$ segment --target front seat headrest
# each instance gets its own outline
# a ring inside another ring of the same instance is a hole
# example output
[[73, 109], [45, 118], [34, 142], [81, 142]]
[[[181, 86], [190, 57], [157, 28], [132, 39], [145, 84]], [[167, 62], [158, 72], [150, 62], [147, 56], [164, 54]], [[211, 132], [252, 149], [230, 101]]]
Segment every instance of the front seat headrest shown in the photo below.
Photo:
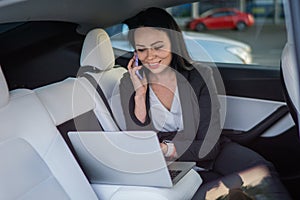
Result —
[[81, 54], [80, 63], [81, 66], [91, 66], [96, 68], [102, 71], [111, 69], [115, 64], [115, 59], [113, 50], [110, 39], [108, 35], [105, 30], [99, 28], [89, 31], [85, 38]]

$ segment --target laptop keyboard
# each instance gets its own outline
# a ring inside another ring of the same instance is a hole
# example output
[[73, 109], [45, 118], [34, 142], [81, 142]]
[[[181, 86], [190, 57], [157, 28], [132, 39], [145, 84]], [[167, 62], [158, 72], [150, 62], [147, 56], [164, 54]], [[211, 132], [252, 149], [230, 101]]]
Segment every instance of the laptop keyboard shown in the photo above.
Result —
[[173, 179], [182, 171], [180, 170], [169, 170], [169, 171], [171, 178], [172, 179]]

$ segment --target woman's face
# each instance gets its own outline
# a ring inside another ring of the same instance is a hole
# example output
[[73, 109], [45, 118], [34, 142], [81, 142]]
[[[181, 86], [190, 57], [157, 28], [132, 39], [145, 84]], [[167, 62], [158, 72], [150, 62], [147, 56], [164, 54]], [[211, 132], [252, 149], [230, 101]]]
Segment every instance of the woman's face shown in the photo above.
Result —
[[134, 34], [135, 46], [139, 59], [145, 67], [149, 69], [152, 73], [157, 74], [163, 71], [168, 68], [171, 62], [172, 58], [171, 47], [171, 43], [169, 38], [166, 32], [154, 28], [148, 27], [141, 27], [136, 30]]

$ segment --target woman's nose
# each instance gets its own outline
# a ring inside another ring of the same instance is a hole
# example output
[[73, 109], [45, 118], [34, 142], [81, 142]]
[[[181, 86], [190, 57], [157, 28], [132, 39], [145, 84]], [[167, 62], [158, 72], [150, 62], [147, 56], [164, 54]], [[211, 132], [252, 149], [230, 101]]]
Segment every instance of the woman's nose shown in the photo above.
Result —
[[155, 52], [152, 48], [148, 48], [150, 49], [147, 49], [147, 59], [153, 59], [156, 55], [155, 56]]

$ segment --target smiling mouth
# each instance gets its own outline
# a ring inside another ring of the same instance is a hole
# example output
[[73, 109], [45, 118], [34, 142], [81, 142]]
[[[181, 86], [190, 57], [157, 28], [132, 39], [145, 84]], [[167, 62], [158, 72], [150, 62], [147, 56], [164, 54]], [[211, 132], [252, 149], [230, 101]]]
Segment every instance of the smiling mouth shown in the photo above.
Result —
[[154, 69], [158, 68], [160, 65], [161, 61], [154, 63], [148, 63], [149, 68]]

